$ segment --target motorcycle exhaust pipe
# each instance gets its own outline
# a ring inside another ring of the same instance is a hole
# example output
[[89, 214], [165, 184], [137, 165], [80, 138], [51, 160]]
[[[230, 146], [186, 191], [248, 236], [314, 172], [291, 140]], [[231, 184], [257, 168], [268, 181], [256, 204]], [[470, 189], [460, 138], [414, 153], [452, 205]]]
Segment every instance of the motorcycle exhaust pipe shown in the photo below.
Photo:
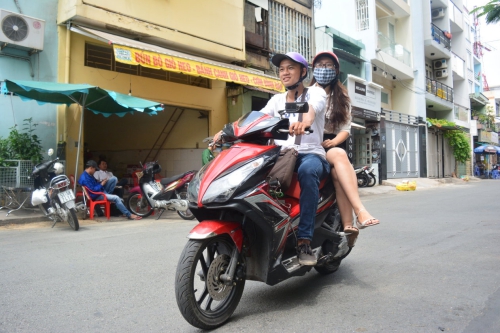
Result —
[[186, 200], [174, 199], [170, 201], [170, 204], [178, 211], [187, 211], [188, 209], [188, 201]]
[[80, 203], [76, 205], [76, 209], [81, 211], [85, 211], [87, 209], [86, 205], [82, 204], [84, 203]]
[[176, 199], [172, 199], [167, 201], [163, 200], [155, 201], [155, 208], [172, 208], [176, 210], [177, 211], [184, 211], [188, 210], [188, 201], [186, 200]]

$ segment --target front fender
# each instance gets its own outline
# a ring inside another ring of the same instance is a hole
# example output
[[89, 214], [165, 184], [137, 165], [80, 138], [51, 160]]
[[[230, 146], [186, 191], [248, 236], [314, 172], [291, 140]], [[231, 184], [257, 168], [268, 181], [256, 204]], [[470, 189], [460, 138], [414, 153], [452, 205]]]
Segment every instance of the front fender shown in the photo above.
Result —
[[218, 235], [227, 234], [231, 237], [237, 247], [239, 252], [241, 252], [243, 240], [243, 232], [239, 223], [232, 222], [228, 222], [216, 220], [205, 220], [196, 225], [190, 232], [188, 235], [188, 239], [207, 239]]

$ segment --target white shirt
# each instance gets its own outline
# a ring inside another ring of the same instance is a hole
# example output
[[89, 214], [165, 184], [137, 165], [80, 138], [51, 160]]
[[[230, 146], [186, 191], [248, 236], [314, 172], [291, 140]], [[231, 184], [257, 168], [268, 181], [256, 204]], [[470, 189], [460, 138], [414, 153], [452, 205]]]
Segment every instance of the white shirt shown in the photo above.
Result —
[[109, 171], [98, 170], [100, 171], [95, 171], [94, 175], [94, 179], [95, 178], [100, 182], [106, 179], [113, 177], [113, 173]]
[[[296, 147], [295, 143], [295, 137], [290, 137], [286, 140], [275, 140], [276, 144], [282, 146], [282, 148], [295, 147], [299, 153], [313, 153], [325, 157], [325, 151], [321, 144], [323, 141], [323, 136], [325, 120], [326, 93], [322, 88], [313, 86], [307, 88], [307, 91], [304, 100], [306, 102], [312, 107], [315, 112], [315, 118], [313, 123], [311, 126], [313, 133], [306, 135], [302, 135], [300, 146]], [[262, 112], [275, 117], [280, 117], [278, 111], [286, 109], [285, 107], [287, 92], [283, 93], [277, 94], [272, 97], [261, 111]], [[299, 113], [293, 114], [285, 114], [285, 117], [289, 118], [291, 124], [298, 121]], [[298, 97], [299, 101], [303, 101], [301, 97]]]

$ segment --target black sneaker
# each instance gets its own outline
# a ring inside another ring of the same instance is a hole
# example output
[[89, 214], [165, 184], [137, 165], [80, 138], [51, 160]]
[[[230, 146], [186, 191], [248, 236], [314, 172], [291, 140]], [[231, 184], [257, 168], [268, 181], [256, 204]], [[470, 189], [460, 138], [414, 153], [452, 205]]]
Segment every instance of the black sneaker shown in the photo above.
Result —
[[317, 261], [316, 257], [313, 254], [310, 245], [308, 244], [303, 243], [297, 247], [298, 256], [299, 262], [301, 265], [312, 266], [316, 265]]

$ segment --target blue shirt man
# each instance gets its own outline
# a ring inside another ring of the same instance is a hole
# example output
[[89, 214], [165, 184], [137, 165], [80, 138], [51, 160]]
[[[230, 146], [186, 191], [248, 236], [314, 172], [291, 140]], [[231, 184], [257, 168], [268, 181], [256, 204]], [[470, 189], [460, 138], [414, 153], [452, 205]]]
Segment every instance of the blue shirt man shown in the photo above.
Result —
[[[124, 205], [120, 197], [116, 195], [111, 194], [115, 187], [116, 183], [110, 182], [108, 185], [108, 178], [100, 182], [94, 178], [94, 173], [99, 170], [97, 164], [94, 160], [90, 160], [86, 163], [85, 170], [79, 178], [78, 182], [81, 186], [85, 186], [92, 191], [97, 192], [103, 192], [107, 199], [111, 202], [115, 203], [116, 207], [129, 219], [134, 220], [140, 220], [142, 217], [130, 213]], [[101, 195], [89, 193], [90, 197], [94, 200], [100, 200], [103, 196]]]

